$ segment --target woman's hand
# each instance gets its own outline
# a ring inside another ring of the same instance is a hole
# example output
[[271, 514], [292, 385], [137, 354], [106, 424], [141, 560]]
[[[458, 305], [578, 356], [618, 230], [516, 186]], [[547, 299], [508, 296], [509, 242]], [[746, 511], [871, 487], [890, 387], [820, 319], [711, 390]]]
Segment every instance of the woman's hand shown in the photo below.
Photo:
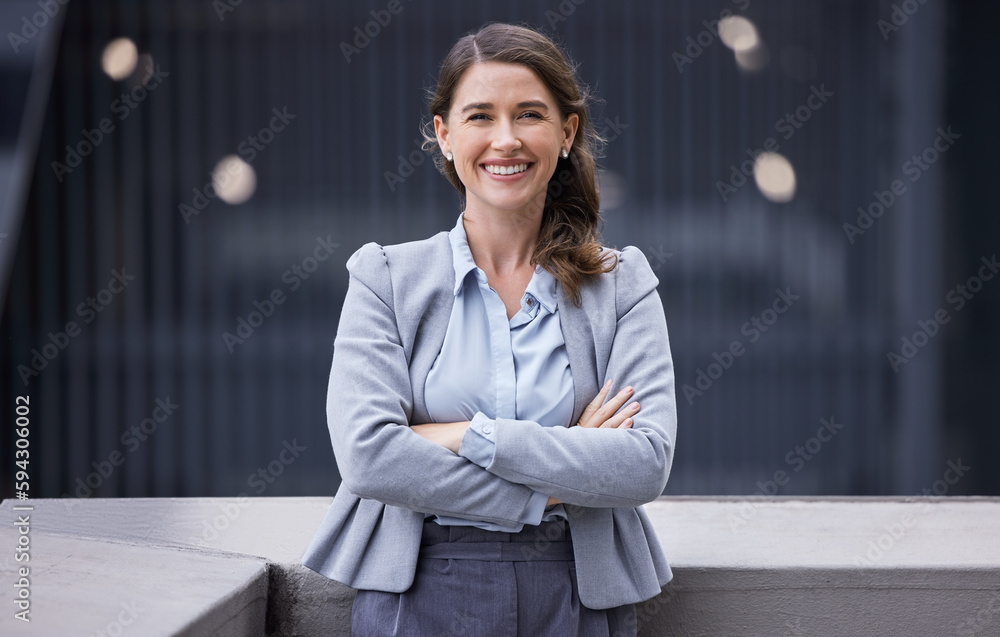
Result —
[[[626, 387], [605, 404], [602, 404], [613, 382], [609, 380], [583, 412], [576, 426], [587, 428], [630, 428], [633, 423], [631, 417], [638, 412], [640, 407], [637, 402], [633, 402], [620, 413], [615, 414], [634, 392], [632, 387]], [[561, 503], [556, 497], [549, 497], [546, 507]]]
[[[606, 403], [602, 404], [613, 382], [609, 380], [582, 413], [577, 425], [586, 428], [630, 428], [633, 423], [631, 417], [639, 411], [640, 405], [635, 401], [619, 413], [616, 413], [633, 394], [633, 387], [626, 387]], [[470, 424], [470, 420], [450, 423], [429, 423], [410, 426], [410, 429], [419, 435], [458, 454], [463, 437]], [[546, 506], [561, 503], [557, 498], [550, 497]]]
[[429, 423], [417, 425], [411, 425], [410, 429], [425, 438], [450, 450], [456, 454], [458, 454], [462, 439], [471, 421], [459, 421], [461, 422], [443, 423]]
[[638, 403], [634, 402], [620, 412], [616, 413], [621, 407], [633, 394], [633, 388], [629, 386], [625, 388], [603, 405], [602, 404], [613, 382], [609, 380], [590, 404], [584, 410], [577, 424], [578, 426], [588, 428], [628, 428], [632, 426], [633, 422], [631, 417], [638, 413], [640, 407]]

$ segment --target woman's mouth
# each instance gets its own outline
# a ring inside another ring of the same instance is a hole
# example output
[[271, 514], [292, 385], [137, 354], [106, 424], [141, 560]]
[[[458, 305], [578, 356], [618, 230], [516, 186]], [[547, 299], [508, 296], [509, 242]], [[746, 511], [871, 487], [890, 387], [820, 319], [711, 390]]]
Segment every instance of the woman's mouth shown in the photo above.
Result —
[[517, 164], [510, 165], [488, 164], [481, 164], [482, 168], [489, 174], [494, 177], [517, 177], [524, 173], [535, 164], [532, 162], [524, 162]]

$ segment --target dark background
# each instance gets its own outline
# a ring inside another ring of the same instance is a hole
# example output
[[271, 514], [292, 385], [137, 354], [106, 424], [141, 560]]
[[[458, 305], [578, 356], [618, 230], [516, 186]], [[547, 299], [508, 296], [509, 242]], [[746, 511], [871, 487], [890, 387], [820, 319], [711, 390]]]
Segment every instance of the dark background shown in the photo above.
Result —
[[[36, 2], [1, 2], [0, 194], [4, 196], [0, 232], [0, 497], [15, 496], [15, 399], [30, 396], [30, 496], [331, 495], [339, 482], [323, 410], [333, 341], [347, 280], [345, 261], [362, 243], [412, 241], [451, 228], [459, 211], [455, 192], [416, 148], [425, 87], [432, 86], [439, 62], [458, 37], [490, 20], [527, 22], [555, 36], [580, 64], [580, 76], [603, 99], [593, 116], [610, 140], [600, 164], [605, 243], [642, 248], [660, 280], [676, 370], [679, 421], [676, 459], [666, 494], [916, 494], [1000, 494], [997, 418], [1000, 279], [985, 281], [960, 310], [948, 295], [998, 252], [995, 30], [1000, 18], [995, 2], [789, 0], [481, 3], [408, 1], [348, 63], [342, 49], [388, 2], [246, 1], [221, 14], [210, 1], [69, 2], [16, 52], [9, 36], [40, 10]], [[213, 199], [196, 215], [183, 215], [219, 161], [268, 124], [275, 108], [296, 115], [250, 162], [257, 178], [255, 194], [239, 206]], [[797, 174], [795, 196], [783, 204], [766, 199], [751, 178], [724, 201], [717, 185], [772, 136]], [[116, 82], [100, 69], [106, 43], [128, 36], [167, 76], [121, 121], [114, 100], [142, 82], [143, 70]], [[739, 68], [732, 51], [704, 26], [726, 9], [753, 21], [767, 50], [768, 64], [754, 73]], [[844, 228], [898, 178], [907, 189], [853, 244]], [[106, 117], [115, 127], [61, 182], [51, 167]], [[243, 343], [229, 347], [223, 339], [276, 289], [286, 298]], [[950, 318], [896, 371], [889, 357], [942, 307]], [[771, 307], [779, 288], [800, 297], [756, 341], [741, 327]], [[72, 320], [81, 330], [26, 384], [20, 371]], [[77, 308], [123, 269], [133, 280], [87, 323]], [[912, 182], [904, 169], [948, 128], [961, 136]], [[293, 290], [285, 272], [303, 263], [326, 237], [339, 247]], [[775, 126], [821, 88], [834, 94], [794, 130]], [[746, 348], [726, 369], [710, 367], [735, 340]], [[701, 395], [685, 393], [701, 372], [718, 375]], [[700, 36], [708, 44], [679, 69], [677, 58]], [[831, 417], [835, 435], [810, 440]], [[767, 484], [779, 470], [787, 477], [780, 486]], [[170, 398], [172, 414], [154, 409]], [[900, 28], [885, 32], [895, 12]], [[412, 175], [400, 159], [413, 155]]]

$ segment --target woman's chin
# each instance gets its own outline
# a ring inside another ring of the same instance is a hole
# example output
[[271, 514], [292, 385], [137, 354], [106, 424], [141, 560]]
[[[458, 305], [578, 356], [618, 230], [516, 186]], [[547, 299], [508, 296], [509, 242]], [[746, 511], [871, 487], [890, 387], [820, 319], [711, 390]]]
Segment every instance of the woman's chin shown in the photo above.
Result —
[[[515, 211], [524, 210], [535, 207], [541, 207], [538, 203], [544, 203], [544, 192], [532, 195], [528, 195], [511, 193], [504, 193], [499, 196], [475, 197], [476, 204], [485, 208], [490, 208], [498, 210]], [[472, 198], [469, 198], [469, 202], [472, 203]]]

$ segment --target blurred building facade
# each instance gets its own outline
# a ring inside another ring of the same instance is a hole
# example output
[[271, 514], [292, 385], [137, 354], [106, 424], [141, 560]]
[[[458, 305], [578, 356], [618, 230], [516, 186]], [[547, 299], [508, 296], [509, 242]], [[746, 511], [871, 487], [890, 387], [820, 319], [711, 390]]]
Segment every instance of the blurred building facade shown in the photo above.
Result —
[[[4, 209], [4, 294], [0, 341], [0, 423], [14, 423], [16, 396], [30, 396], [31, 496], [324, 495], [340, 483], [324, 418], [327, 377], [351, 253], [369, 240], [389, 245], [450, 229], [459, 211], [457, 195], [419, 147], [419, 126], [438, 65], [457, 37], [489, 21], [527, 22], [555, 35], [580, 64], [579, 74], [602, 100], [592, 115], [609, 142], [600, 164], [605, 243], [641, 247], [658, 277], [674, 354], [679, 422], [677, 455], [667, 494], [863, 495], [867, 494], [1000, 494], [1000, 472], [994, 465], [1000, 281], [990, 281], [1000, 226], [991, 203], [994, 142], [985, 48], [997, 10], [986, 3], [779, 1], [506, 2], [182, 2], [68, 3], [52, 21], [52, 70], [40, 111], [4, 120], [7, 156], [31, 164], [27, 172], [4, 168], [24, 201]], [[4, 498], [14, 495], [16, 433], [12, 425], [0, 429], [0, 483]], [[28, 91], [26, 69], [44, 79], [45, 70], [5, 51], [4, 84]], [[12, 33], [24, 28], [17, 9], [5, 11]]]

